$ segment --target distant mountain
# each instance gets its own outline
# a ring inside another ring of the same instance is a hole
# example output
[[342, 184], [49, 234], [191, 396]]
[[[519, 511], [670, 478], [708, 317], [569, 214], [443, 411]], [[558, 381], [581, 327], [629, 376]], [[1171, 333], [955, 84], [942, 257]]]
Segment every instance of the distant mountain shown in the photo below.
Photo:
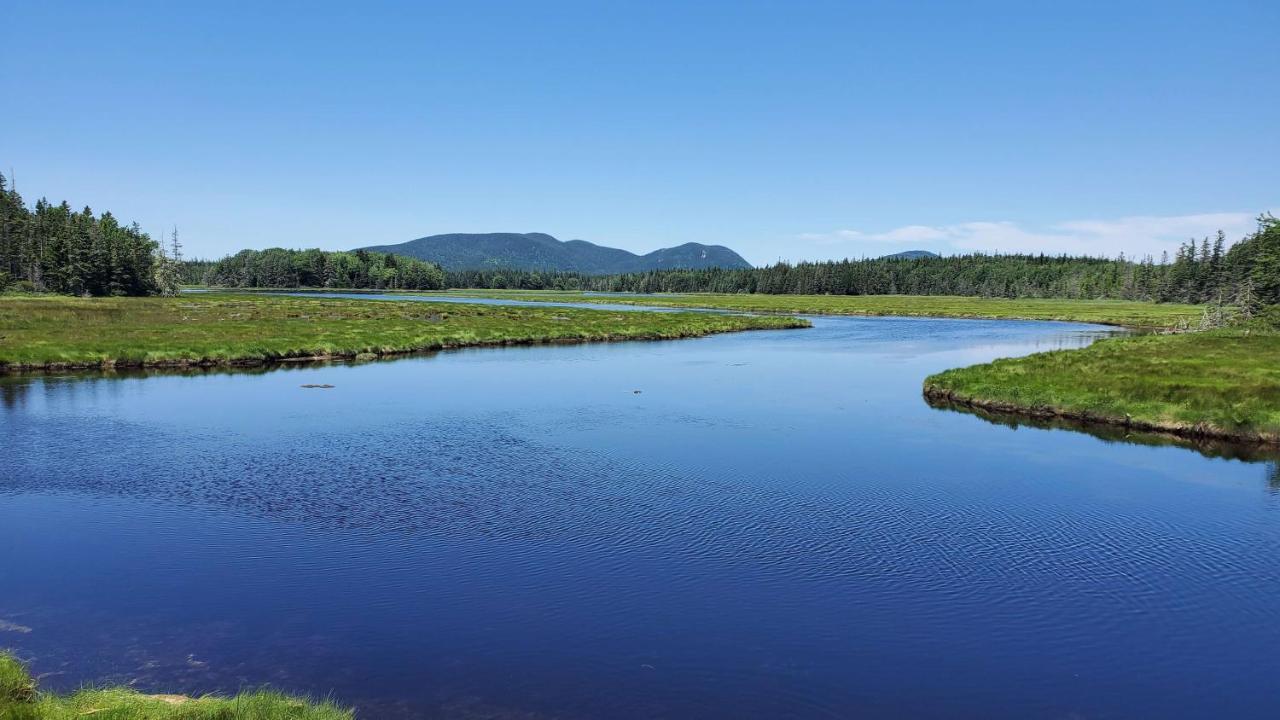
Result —
[[486, 269], [508, 269], [550, 271], [569, 271], [601, 275], [675, 268], [698, 269], [715, 267], [730, 268], [751, 268], [750, 264], [735, 252], [723, 246], [691, 243], [638, 255], [625, 250], [601, 246], [582, 240], [561, 241], [544, 233], [504, 233], [464, 234], [460, 233], [429, 236], [394, 245], [371, 246], [361, 249], [404, 255], [434, 262], [449, 270]]
[[932, 252], [921, 250], [911, 250], [884, 256], [879, 259], [914, 259], [937, 258], [942, 256]]

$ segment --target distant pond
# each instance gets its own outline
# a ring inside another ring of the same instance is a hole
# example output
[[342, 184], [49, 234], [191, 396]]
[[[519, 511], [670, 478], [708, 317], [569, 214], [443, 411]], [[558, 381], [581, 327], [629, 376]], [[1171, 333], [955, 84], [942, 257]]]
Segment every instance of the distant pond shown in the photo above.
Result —
[[360, 364], [313, 365], [260, 371], [0, 378], [0, 647], [15, 648], [52, 689], [72, 689], [86, 682], [130, 682], [145, 690], [204, 693], [265, 684], [355, 704], [362, 718], [750, 718], [1280, 718], [1280, 480], [1273, 460], [1226, 448], [1204, 453], [1144, 440], [992, 421], [926, 405], [919, 390], [927, 373], [999, 357], [1083, 345], [1109, 331], [1095, 326], [1048, 322], [818, 317], [810, 330], [755, 332], [680, 341], [466, 350]]

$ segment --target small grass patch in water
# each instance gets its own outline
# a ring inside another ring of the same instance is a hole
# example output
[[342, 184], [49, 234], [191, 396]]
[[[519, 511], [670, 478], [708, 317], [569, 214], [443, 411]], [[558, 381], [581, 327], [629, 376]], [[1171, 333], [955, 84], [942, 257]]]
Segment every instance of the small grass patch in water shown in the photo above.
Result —
[[372, 356], [470, 346], [685, 338], [732, 331], [808, 327], [807, 320], [785, 317], [758, 317], [697, 313], [613, 312], [597, 309], [518, 307], [490, 305], [208, 293], [170, 298], [77, 298], [56, 296], [0, 297], [0, 371], [91, 368], [253, 364], [292, 359]]
[[25, 667], [11, 654], [0, 652], [0, 720], [71, 720], [81, 718], [112, 720], [352, 720], [355, 714], [328, 701], [313, 701], [266, 690], [244, 692], [231, 697], [208, 696], [195, 698], [176, 695], [148, 695], [126, 688], [88, 688], [66, 695], [58, 695], [40, 692]]

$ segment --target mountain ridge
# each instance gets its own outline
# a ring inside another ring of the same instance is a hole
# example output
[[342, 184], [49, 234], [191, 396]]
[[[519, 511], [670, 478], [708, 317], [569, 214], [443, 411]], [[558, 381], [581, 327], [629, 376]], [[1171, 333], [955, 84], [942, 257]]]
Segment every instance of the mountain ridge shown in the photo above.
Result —
[[922, 250], [910, 250], [883, 256], [878, 259], [928, 259], [942, 257], [938, 254], [930, 251]]
[[369, 246], [358, 249], [404, 255], [437, 263], [447, 270], [487, 270], [504, 269], [558, 272], [562, 271], [601, 275], [668, 269], [747, 268], [753, 267], [732, 249], [723, 246], [691, 243], [656, 250], [642, 255], [577, 239], [562, 241], [546, 233], [455, 233], [426, 236], [398, 244]]

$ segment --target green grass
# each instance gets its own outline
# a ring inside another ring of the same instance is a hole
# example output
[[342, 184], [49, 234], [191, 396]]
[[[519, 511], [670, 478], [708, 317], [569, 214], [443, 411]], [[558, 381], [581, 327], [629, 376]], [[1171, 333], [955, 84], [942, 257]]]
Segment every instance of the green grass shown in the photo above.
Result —
[[196, 698], [172, 695], [146, 695], [127, 688], [84, 689], [68, 695], [57, 695], [39, 692], [27, 671], [12, 655], [0, 651], [0, 720], [69, 720], [87, 718], [98, 720], [352, 720], [354, 713], [326, 701], [311, 701], [264, 690], [241, 693], [233, 697], [208, 696]]
[[758, 317], [688, 313], [617, 312], [555, 307], [508, 307], [412, 301], [378, 301], [212, 293], [169, 298], [76, 298], [56, 296], [0, 296], [0, 370], [249, 364], [288, 359], [377, 355], [468, 346], [536, 343], [685, 338], [730, 331], [807, 327], [807, 321], [785, 317]]
[[36, 695], [36, 688], [35, 683], [26, 670], [13, 656], [0, 651], [0, 709], [9, 704], [34, 701]]
[[1280, 443], [1280, 332], [1236, 328], [1184, 334], [1139, 336], [1101, 340], [1084, 349], [1047, 352], [943, 372], [925, 379], [925, 392], [932, 400], [1039, 417], [1061, 417], [1171, 433], [1176, 435]]
[[826, 295], [704, 294], [607, 295], [572, 292], [504, 290], [455, 290], [450, 295], [524, 300], [623, 304], [689, 308], [709, 308], [768, 313], [891, 316], [915, 316], [1072, 321], [1156, 329], [1171, 328], [1198, 322], [1203, 314], [1204, 306], [1113, 300], [1015, 299], [942, 296], [872, 295], [864, 296]]

